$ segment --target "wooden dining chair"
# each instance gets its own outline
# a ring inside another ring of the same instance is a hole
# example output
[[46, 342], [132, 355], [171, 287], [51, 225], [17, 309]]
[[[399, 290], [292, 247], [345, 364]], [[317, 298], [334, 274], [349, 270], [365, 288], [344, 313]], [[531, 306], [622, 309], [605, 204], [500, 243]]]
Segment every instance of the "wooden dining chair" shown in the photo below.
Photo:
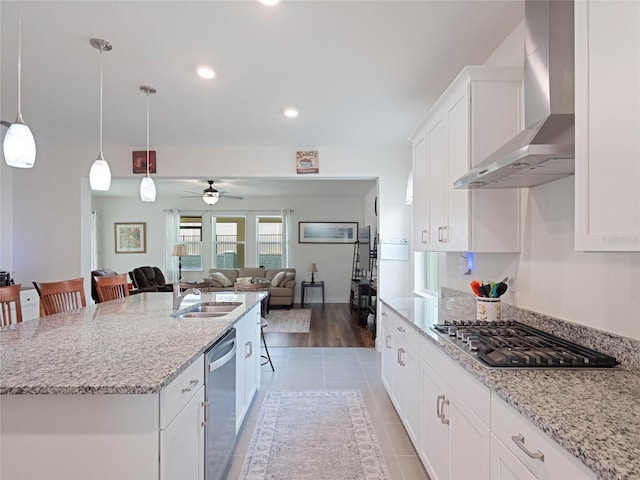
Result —
[[100, 303], [111, 300], [123, 298], [129, 296], [129, 291], [127, 283], [127, 278], [126, 274], [117, 275], [98, 277], [94, 277], [96, 288]]
[[43, 316], [74, 310], [86, 306], [86, 302], [84, 290], [84, 278], [75, 279], [56, 282], [33, 282], [34, 285], [40, 297], [40, 309]]
[[[7, 326], [13, 323], [18, 323], [22, 322], [22, 312], [20, 295], [21, 285], [17, 284], [18, 285], [6, 286], [0, 287], [0, 326]], [[14, 310], [11, 309], [13, 303]], [[12, 320], [15, 316], [15, 322]]]

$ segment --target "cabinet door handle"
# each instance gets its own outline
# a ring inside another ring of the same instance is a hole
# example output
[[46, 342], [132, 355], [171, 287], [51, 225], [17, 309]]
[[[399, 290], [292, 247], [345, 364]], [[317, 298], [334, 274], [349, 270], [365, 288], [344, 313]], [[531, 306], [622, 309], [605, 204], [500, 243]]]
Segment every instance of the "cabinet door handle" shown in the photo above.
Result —
[[400, 364], [400, 348], [398, 348], [397, 351], [397, 363]]
[[438, 226], [438, 241], [442, 243], [443, 242], [443, 238], [442, 234], [443, 228], [441, 225], [439, 228]]
[[443, 226], [443, 237], [442, 241], [443, 243], [447, 243], [448, 241], [448, 226]]
[[245, 358], [248, 358], [252, 356], [252, 343], [251, 341], [247, 341], [245, 345]]
[[191, 380], [189, 386], [187, 387], [183, 387], [182, 389], [182, 393], [190, 392], [191, 391], [198, 385], [199, 381], [200, 380], [194, 379], [196, 380]]
[[400, 348], [400, 365], [404, 367], [406, 364], [402, 357], [406, 352], [403, 348]]
[[203, 406], [204, 410], [204, 420], [201, 425], [201, 426], [206, 427], [208, 426], [210, 418], [210, 406], [209, 402], [206, 401], [201, 404]]
[[391, 335], [387, 335], [386, 338], [386, 348], [390, 349], [391, 347], [390, 341], [391, 339]]
[[446, 399], [443, 395], [442, 407], [441, 420], [442, 424], [449, 425], [449, 419], [448, 419], [445, 417], [444, 406], [449, 404], [450, 403], [448, 399]]
[[533, 453], [527, 449], [524, 443], [525, 439], [521, 434], [519, 434], [511, 437], [512, 441], [524, 452], [531, 458], [544, 462], [544, 454], [538, 450], [537, 452]]
[[437, 397], [436, 408], [437, 418], [441, 420], [442, 421], [443, 414], [441, 413], [440, 408], [440, 402], [444, 400], [446, 396], [442, 395], [438, 395]]
[[427, 230], [422, 230], [421, 233], [421, 243], [426, 244], [427, 242]]
[[404, 327], [400, 326], [396, 328], [398, 329], [397, 330], [402, 333], [406, 332], [405, 331]]

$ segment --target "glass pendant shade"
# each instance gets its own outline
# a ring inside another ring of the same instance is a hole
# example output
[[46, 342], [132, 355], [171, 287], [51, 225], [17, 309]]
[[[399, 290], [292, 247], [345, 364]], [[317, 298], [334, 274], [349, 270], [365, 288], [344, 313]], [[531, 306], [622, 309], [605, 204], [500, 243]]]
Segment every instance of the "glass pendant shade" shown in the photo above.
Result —
[[202, 198], [205, 203], [209, 205], [213, 205], [217, 203], [219, 199], [219, 195], [216, 191], [216, 193], [210, 193], [204, 194]]
[[154, 181], [151, 177], [146, 176], [142, 178], [140, 186], [140, 197], [143, 202], [155, 202], [156, 198], [156, 189]]
[[28, 126], [21, 121], [21, 117], [16, 122], [11, 125], [5, 136], [3, 144], [3, 150], [6, 164], [13, 167], [22, 168], [32, 168], [35, 162], [36, 154], [36, 147], [34, 137]]
[[101, 153], [98, 158], [94, 162], [91, 167], [89, 175], [90, 185], [91, 189], [97, 191], [108, 191], [111, 183], [111, 172], [108, 163], [103, 158]]

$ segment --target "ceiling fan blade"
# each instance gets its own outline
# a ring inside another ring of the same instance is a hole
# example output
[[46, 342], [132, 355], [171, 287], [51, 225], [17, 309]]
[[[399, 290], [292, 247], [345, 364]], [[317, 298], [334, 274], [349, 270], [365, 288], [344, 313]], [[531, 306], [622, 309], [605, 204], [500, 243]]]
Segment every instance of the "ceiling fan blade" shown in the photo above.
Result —
[[241, 200], [243, 200], [243, 197], [231, 195], [229, 195], [221, 193], [220, 196], [221, 197], [232, 199]]
[[202, 192], [185, 191], [182, 192], [185, 193], [186, 193], [194, 195], [200, 195], [201, 197], [202, 193]]

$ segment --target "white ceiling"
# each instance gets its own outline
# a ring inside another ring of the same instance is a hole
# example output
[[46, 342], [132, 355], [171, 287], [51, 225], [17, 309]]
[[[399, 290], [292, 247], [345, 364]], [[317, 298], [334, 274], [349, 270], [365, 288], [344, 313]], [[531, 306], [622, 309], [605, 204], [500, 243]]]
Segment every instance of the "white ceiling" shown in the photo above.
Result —
[[[405, 146], [409, 134], [464, 65], [481, 64], [523, 18], [522, 0], [490, 1], [306, 1], [286, 0], [271, 8], [254, 1], [22, 1], [22, 113], [40, 144], [98, 144], [99, 123], [99, 52], [88, 44], [92, 36], [111, 41], [113, 50], [104, 54], [104, 142], [141, 148], [145, 145], [146, 97], [138, 88], [145, 83], [157, 87], [158, 93], [151, 97], [151, 146], [174, 145], [304, 147], [337, 146]], [[0, 120], [15, 120], [17, 99], [17, 1], [0, 1], [1, 59]], [[206, 82], [194, 74], [198, 64], [211, 64], [218, 76]], [[286, 119], [280, 111], [290, 104], [301, 109], [298, 119]]]

